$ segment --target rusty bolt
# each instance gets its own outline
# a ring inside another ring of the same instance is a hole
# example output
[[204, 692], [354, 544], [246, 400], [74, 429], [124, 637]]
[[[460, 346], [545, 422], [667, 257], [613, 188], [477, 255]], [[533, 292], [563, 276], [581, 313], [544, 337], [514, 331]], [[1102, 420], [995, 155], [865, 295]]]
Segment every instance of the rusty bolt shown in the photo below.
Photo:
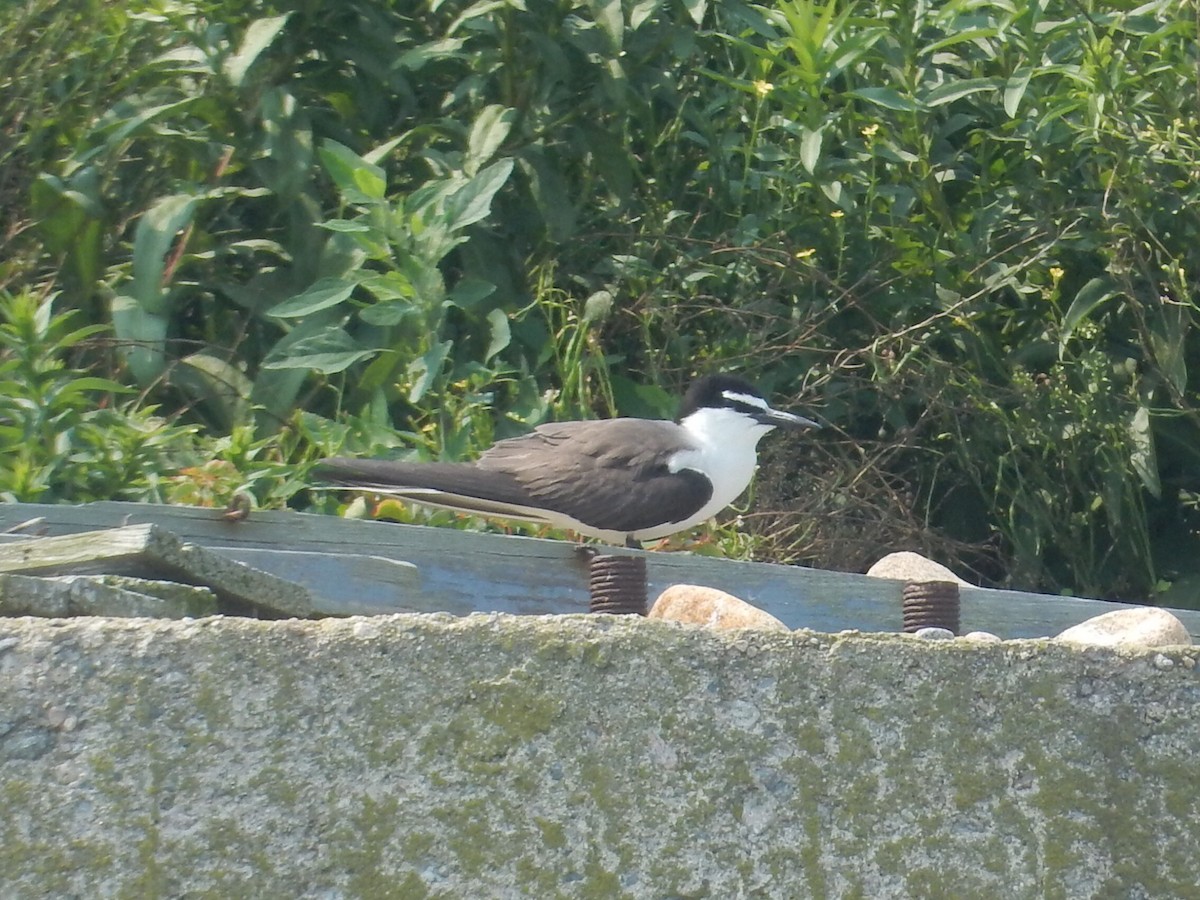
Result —
[[903, 632], [913, 633], [923, 627], [938, 627], [948, 629], [956, 635], [960, 633], [960, 593], [958, 583], [946, 581], [908, 582], [903, 589]]
[[640, 556], [597, 554], [591, 558], [589, 568], [590, 612], [595, 613], [647, 615], [647, 588], [646, 559]]

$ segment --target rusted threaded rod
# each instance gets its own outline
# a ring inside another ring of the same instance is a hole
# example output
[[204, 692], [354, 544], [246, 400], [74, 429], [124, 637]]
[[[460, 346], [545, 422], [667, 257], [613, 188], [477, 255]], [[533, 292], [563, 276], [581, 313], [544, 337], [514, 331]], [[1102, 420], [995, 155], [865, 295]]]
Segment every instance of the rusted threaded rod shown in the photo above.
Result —
[[590, 612], [597, 613], [647, 615], [647, 592], [646, 559], [640, 556], [597, 554], [591, 558], [589, 569]]
[[903, 602], [902, 611], [904, 632], [913, 633], [924, 627], [938, 627], [948, 629], [956, 635], [960, 633], [960, 592], [958, 583], [946, 581], [908, 582], [903, 589]]

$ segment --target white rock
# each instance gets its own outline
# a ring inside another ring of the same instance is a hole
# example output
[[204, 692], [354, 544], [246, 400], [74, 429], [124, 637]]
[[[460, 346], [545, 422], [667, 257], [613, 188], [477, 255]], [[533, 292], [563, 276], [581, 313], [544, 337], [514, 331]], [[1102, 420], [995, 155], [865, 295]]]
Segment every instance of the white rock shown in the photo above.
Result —
[[1192, 641], [1186, 626], [1176, 617], [1168, 611], [1153, 607], [1131, 607], [1099, 615], [1067, 629], [1057, 636], [1057, 640], [1086, 645], [1128, 648], [1190, 645]]
[[907, 582], [952, 581], [964, 585], [970, 585], [943, 565], [914, 552], [902, 551], [886, 555], [869, 568], [866, 574], [873, 577], [895, 579]]
[[677, 584], [669, 587], [661, 593], [648, 613], [648, 617], [702, 625], [720, 630], [751, 628], [788, 631], [787, 626], [774, 616], [728, 593], [709, 587], [685, 584]]
[[1001, 638], [993, 633], [982, 631], [972, 631], [962, 636], [966, 639], [981, 642], [1001, 642]]
[[949, 629], [939, 627], [929, 626], [917, 629], [914, 633], [915, 637], [927, 640], [949, 640], [955, 637], [954, 632]]

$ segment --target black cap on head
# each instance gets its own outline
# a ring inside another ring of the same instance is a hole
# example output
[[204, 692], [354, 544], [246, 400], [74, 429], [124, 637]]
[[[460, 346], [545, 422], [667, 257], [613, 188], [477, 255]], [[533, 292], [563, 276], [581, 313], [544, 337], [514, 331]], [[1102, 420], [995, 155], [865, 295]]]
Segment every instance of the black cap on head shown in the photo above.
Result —
[[738, 395], [763, 399], [761, 392], [747, 380], [738, 376], [726, 374], [705, 375], [692, 382], [681, 403], [676, 418], [677, 422], [681, 421], [696, 410], [707, 407], [717, 408], [734, 406], [735, 402], [730, 400], [727, 395]]
[[700, 377], [690, 386], [681, 404], [675, 421], [679, 423], [698, 410], [709, 408], [734, 410], [769, 428], [781, 426], [787, 428], [821, 428], [818, 422], [794, 414], [773, 409], [759, 390], [743, 378], [734, 375], [718, 374]]

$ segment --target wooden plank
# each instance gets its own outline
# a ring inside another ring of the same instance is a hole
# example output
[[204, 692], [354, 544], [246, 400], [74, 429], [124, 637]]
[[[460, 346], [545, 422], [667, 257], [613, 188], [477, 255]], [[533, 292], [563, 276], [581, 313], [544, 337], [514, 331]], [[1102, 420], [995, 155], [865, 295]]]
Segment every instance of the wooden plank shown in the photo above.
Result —
[[[586, 563], [574, 543], [338, 518], [290, 512], [256, 511], [243, 523], [224, 521], [219, 510], [107, 502], [77, 507], [34, 504], [0, 504], [0, 531], [40, 517], [38, 528], [57, 534], [127, 523], [156, 522], [188, 540], [217, 550], [303, 551], [324, 554], [375, 557], [414, 564], [420, 580], [397, 589], [381, 577], [368, 598], [364, 596], [364, 581], [325, 579], [317, 607], [373, 612], [441, 609], [459, 615], [480, 610], [527, 614], [585, 612], [588, 605]], [[793, 627], [807, 627], [830, 633], [842, 630], [899, 631], [902, 582], [807, 568], [723, 560], [680, 553], [646, 552], [651, 598], [671, 583], [686, 582], [721, 588], [754, 603]], [[986, 630], [1007, 638], [1047, 636], [1122, 605], [1099, 601], [978, 588], [963, 588], [963, 630]], [[1200, 611], [1174, 611], [1195, 635], [1200, 635]], [[256, 557], [260, 564], [270, 553]]]
[[30, 575], [107, 574], [164, 577], [184, 583], [212, 588], [225, 609], [233, 611], [249, 610], [269, 615], [307, 617], [313, 613], [311, 597], [305, 587], [261, 571], [192, 543], [187, 543], [160, 524], [142, 523], [0, 544], [0, 572]]

